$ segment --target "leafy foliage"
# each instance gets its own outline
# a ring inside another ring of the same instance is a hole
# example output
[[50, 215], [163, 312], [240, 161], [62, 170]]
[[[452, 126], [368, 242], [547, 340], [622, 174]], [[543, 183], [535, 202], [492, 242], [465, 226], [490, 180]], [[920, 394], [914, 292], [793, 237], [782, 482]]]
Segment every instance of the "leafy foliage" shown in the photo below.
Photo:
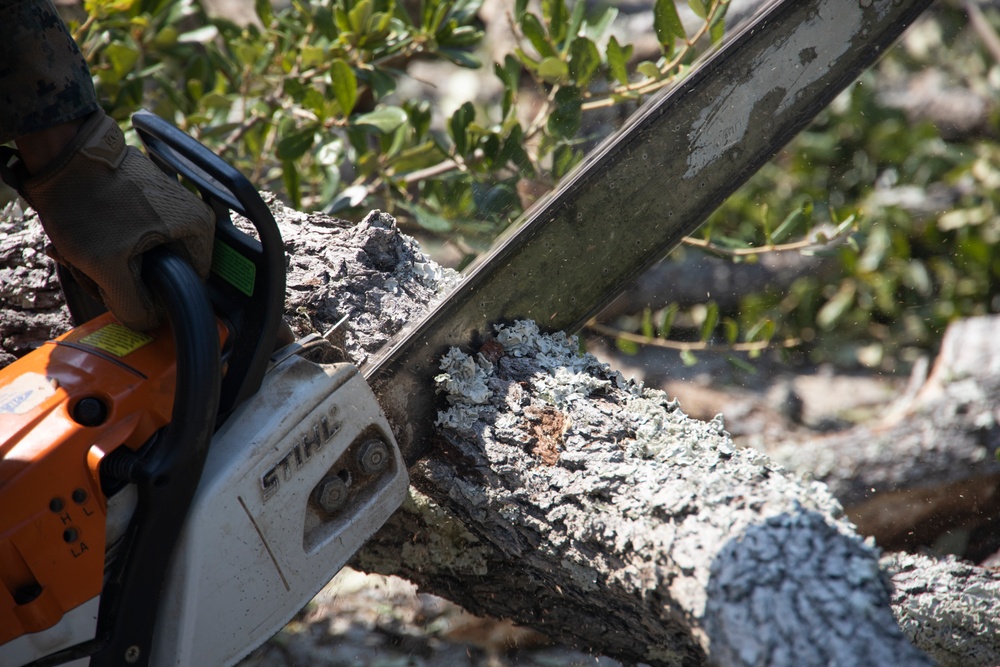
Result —
[[[103, 103], [122, 122], [140, 105], [174, 121], [247, 173], [260, 187], [280, 192], [297, 207], [351, 216], [378, 206], [412, 228], [447, 240], [472, 258], [536, 197], [568, 173], [592, 145], [647, 96], [683, 75], [699, 52], [723, 37], [728, 0], [653, 0], [653, 29], [659, 52], [640, 61], [635, 47], [614, 33], [616, 9], [590, 10], [587, 2], [566, 0], [516, 1], [506, 11], [515, 45], [486, 71], [496, 77], [499, 92], [494, 99], [468, 99], [446, 118], [426, 99], [404, 86], [415, 61], [450, 63], [456, 68], [481, 68], [485, 27], [478, 17], [482, 0], [297, 0], [276, 13], [267, 0], [256, 0], [257, 23], [244, 27], [209, 17], [195, 0], [87, 0], [88, 19], [72, 28], [89, 59]], [[962, 13], [941, 6], [935, 17], [936, 42], [921, 52], [896, 51], [833, 105], [818, 121], [721, 208], [691, 245], [746, 263], [777, 249], [831, 255], [837, 265], [833, 276], [804, 276], [785, 294], [762, 287], [731, 313], [710, 302], [682, 308], [676, 304], [630, 317], [631, 330], [615, 329], [619, 347], [629, 352], [640, 344], [671, 344], [691, 363], [698, 350], [719, 346], [753, 356], [776, 344], [792, 344], [811, 361], [839, 361], [895, 369], [935, 343], [947, 322], [956, 317], [998, 310], [1000, 262], [991, 250], [1000, 234], [997, 221], [1000, 147], [989, 135], [947, 140], [930, 124], [913, 125], [901, 112], [887, 107], [876, 92], [877, 77], [946, 64], [957, 78], [992, 89], [995, 67], [975, 40], [961, 39], [967, 29]], [[879, 192], [907, 187], [961, 192], [951, 209], [918, 216], [898, 205], [874, 205]], [[697, 16], [697, 26], [681, 20], [683, 8]]]
[[[606, 37], [618, 12], [610, 8], [588, 17], [585, 3], [544, 0], [537, 14], [518, 1], [511, 12], [517, 47], [492, 69], [503, 90], [495, 105], [469, 100], [441, 124], [427, 101], [399, 94], [398, 86], [414, 59], [448, 61], [461, 68], [477, 68], [484, 33], [477, 17], [482, 0], [428, 0], [406, 4], [392, 0], [294, 0], [289, 8], [276, 13], [265, 0], [256, 1], [258, 24], [244, 27], [210, 17], [192, 0], [87, 0], [91, 17], [73, 31], [88, 55], [102, 98], [120, 121], [140, 105], [173, 120], [249, 174], [260, 187], [282, 192], [294, 206], [336, 212], [380, 207], [431, 232], [450, 235], [471, 250], [484, 246], [523, 209], [517, 186], [529, 180], [537, 190], [548, 188], [580, 160], [585, 113], [626, 100], [635, 101], [671, 81], [696, 54], [695, 42], [722, 22], [728, 0], [692, 3], [706, 18], [705, 28], [688, 38], [678, 20], [660, 33], [663, 57], [656, 62], [630, 63], [633, 48]], [[525, 116], [525, 98], [542, 101], [534, 115]], [[659, 0], [658, 11], [676, 13], [672, 0]]]

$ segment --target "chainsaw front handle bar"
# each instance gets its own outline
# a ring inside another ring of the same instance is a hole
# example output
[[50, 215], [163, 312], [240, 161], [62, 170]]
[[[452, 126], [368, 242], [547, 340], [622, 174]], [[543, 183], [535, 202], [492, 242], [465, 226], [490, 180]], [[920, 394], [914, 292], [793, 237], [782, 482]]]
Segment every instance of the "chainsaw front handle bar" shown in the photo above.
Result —
[[154, 249], [144, 256], [143, 279], [165, 306], [172, 329], [176, 352], [176, 384], [171, 421], [137, 464], [133, 477], [138, 493], [138, 502], [125, 537], [124, 550], [119, 556], [101, 598], [97, 637], [107, 637], [107, 644], [92, 658], [91, 667], [148, 664], [159, 605], [171, 558], [200, 479], [214, 432], [221, 385], [221, 366], [218, 330], [214, 313], [204, 288], [193, 269], [177, 256], [163, 249]]
[[[254, 186], [237, 170], [192, 137], [150, 112], [143, 110], [132, 115], [132, 124], [154, 162], [168, 174], [181, 177], [195, 186], [216, 214], [216, 233], [212, 277], [209, 281], [210, 294], [217, 304], [221, 301], [234, 310], [239, 321], [231, 328], [217, 424], [221, 422], [235, 407], [259, 389], [276, 342], [284, 310], [285, 260], [283, 241], [272, 213]], [[231, 210], [247, 218], [257, 231], [259, 242], [236, 229], [230, 217]], [[241, 267], [239, 274], [245, 281], [236, 288], [225, 282], [226, 266], [235, 263]]]

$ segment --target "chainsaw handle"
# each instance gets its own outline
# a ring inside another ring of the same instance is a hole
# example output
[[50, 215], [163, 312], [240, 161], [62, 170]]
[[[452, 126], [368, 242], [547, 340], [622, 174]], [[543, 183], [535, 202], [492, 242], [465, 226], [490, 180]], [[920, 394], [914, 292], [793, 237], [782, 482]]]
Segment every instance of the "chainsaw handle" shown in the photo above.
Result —
[[[215, 211], [217, 220], [215, 244], [217, 256], [220, 245], [228, 246], [227, 258], [239, 257], [245, 265], [251, 265], [249, 284], [237, 289], [220, 278], [213, 258], [213, 275], [209, 282], [210, 294], [217, 305], [244, 304], [237, 315], [239, 322], [230, 332], [231, 350], [227, 359], [227, 371], [223, 381], [219, 413], [220, 422], [239, 404], [259, 389], [276, 342], [284, 310], [285, 284], [285, 258], [283, 241], [272, 213], [254, 186], [240, 172], [195, 139], [149, 111], [142, 110], [132, 115], [132, 124], [154, 162], [168, 174], [182, 177], [197, 187], [203, 198]], [[230, 210], [244, 216], [256, 229], [259, 242], [238, 230], [231, 221]]]
[[218, 332], [214, 312], [199, 277], [188, 264], [167, 250], [156, 248], [144, 255], [143, 278], [165, 307], [170, 321], [176, 349], [176, 382], [171, 421], [138, 465], [134, 477], [138, 493], [138, 502], [124, 540], [124, 546], [101, 597], [97, 636], [107, 636], [107, 644], [92, 658], [91, 667], [128, 664], [147, 665], [151, 655], [157, 613], [172, 556], [203, 471], [214, 431], [220, 396], [221, 368]]

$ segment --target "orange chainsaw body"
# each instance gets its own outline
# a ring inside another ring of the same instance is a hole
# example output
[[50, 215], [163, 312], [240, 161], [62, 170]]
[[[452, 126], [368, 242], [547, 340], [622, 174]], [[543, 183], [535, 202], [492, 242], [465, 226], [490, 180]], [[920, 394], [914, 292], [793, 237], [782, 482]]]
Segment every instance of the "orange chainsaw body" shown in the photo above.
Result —
[[0, 370], [0, 640], [1, 645], [24, 634], [42, 631], [58, 623], [65, 613], [101, 593], [105, 563], [107, 503], [101, 488], [98, 466], [105, 455], [123, 445], [136, 451], [170, 421], [175, 385], [174, 342], [167, 326], [147, 335], [131, 331], [106, 314], [72, 330]]

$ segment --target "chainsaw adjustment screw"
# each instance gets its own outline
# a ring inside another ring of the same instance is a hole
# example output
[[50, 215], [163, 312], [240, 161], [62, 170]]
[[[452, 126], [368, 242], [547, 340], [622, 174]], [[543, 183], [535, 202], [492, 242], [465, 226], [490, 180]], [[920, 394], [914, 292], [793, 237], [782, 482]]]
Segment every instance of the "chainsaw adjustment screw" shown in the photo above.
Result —
[[317, 505], [325, 512], [329, 514], [335, 513], [345, 505], [348, 499], [348, 490], [346, 482], [339, 476], [334, 474], [326, 476], [317, 486], [314, 493], [314, 499]]
[[139, 647], [135, 645], [132, 645], [127, 648], [124, 655], [125, 662], [129, 664], [133, 664], [137, 662], [141, 654], [141, 651]]
[[358, 454], [358, 463], [362, 471], [366, 474], [375, 474], [385, 470], [389, 463], [390, 459], [390, 453], [388, 448], [385, 443], [377, 439], [372, 439], [364, 442], [359, 449]]

